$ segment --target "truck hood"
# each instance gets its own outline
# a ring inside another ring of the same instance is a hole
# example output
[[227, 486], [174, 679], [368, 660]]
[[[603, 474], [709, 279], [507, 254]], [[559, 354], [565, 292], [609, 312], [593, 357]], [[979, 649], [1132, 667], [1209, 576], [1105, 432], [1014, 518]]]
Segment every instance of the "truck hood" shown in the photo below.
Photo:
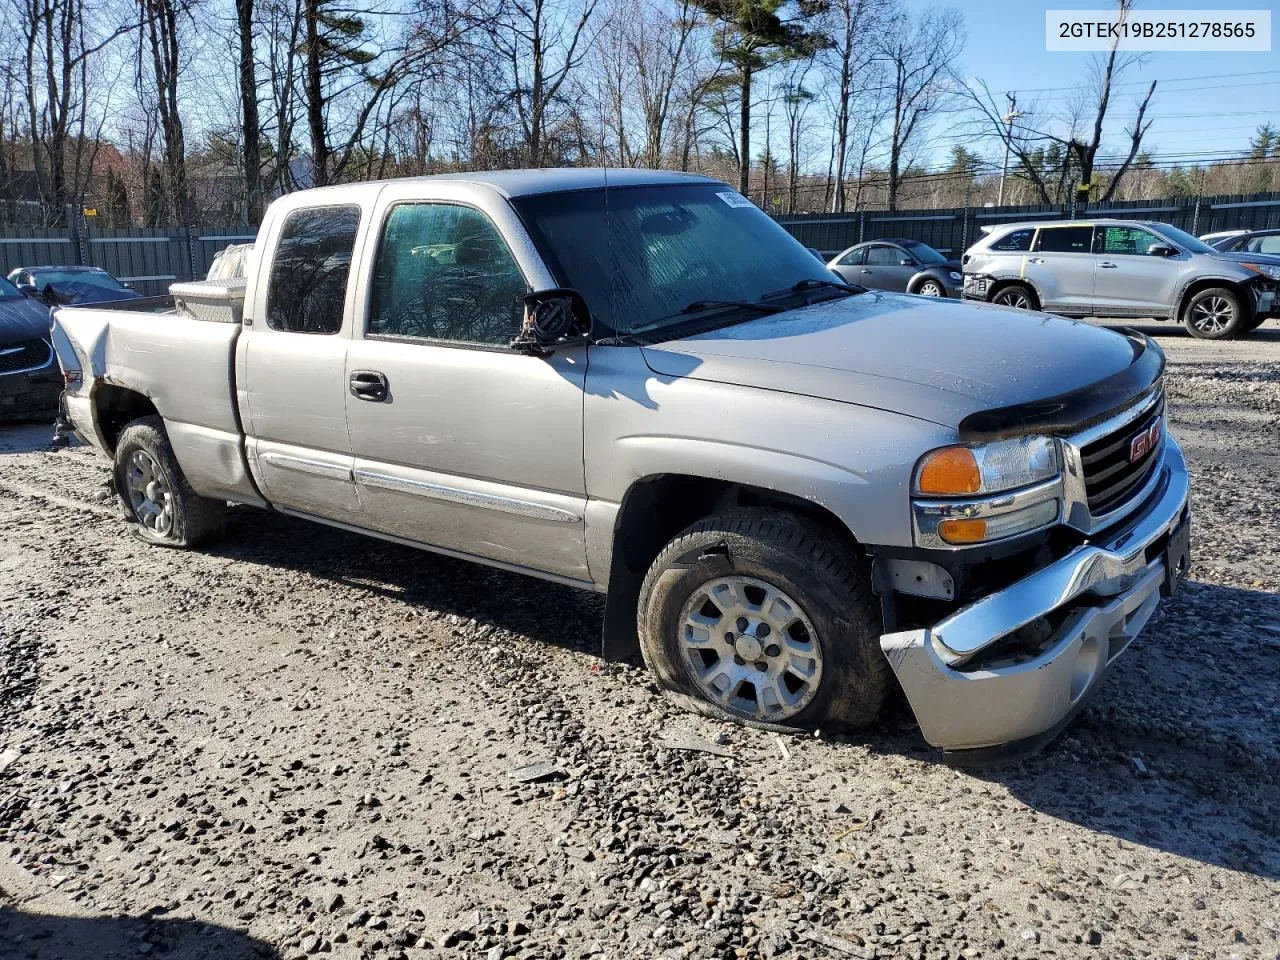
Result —
[[1083, 323], [1022, 310], [951, 300], [928, 300], [897, 294], [869, 292], [751, 320], [707, 333], [642, 348], [648, 366], [658, 375], [692, 378], [817, 397], [891, 411], [956, 428], [968, 414], [1052, 397], [1093, 384], [1128, 368], [1136, 359], [1133, 342], [1111, 331]]
[[50, 334], [50, 316], [48, 307], [25, 297], [0, 300], [0, 348], [38, 339], [48, 339]]

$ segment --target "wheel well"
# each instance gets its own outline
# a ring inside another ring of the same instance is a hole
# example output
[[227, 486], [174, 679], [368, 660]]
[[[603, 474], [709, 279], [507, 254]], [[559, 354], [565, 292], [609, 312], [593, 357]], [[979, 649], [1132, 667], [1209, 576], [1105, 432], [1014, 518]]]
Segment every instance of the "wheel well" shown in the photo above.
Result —
[[1021, 286], [1030, 291], [1035, 302], [1035, 306], [1038, 310], [1042, 302], [1038, 292], [1033, 284], [1024, 279], [1003, 279], [993, 283], [987, 294], [988, 301], [993, 301], [995, 297], [1001, 290], [1014, 285]]
[[1177, 322], [1183, 322], [1184, 314], [1191, 298], [1200, 291], [1215, 287], [1221, 287], [1230, 290], [1238, 296], [1247, 318], [1252, 317], [1253, 300], [1240, 284], [1226, 279], [1201, 279], [1191, 282], [1181, 296], [1173, 319]]
[[737, 507], [764, 506], [799, 514], [857, 549], [857, 541], [847, 526], [829, 509], [803, 498], [757, 486], [686, 475], [666, 474], [648, 477], [634, 483], [623, 499], [615, 524], [604, 628], [603, 655], [608, 659], [619, 659], [637, 651], [636, 608], [641, 584], [653, 560], [677, 534], [699, 520], [714, 513]]
[[127, 424], [141, 417], [159, 415], [157, 410], [149, 397], [132, 389], [101, 383], [94, 392], [95, 413], [99, 431], [108, 451], [113, 453], [120, 434]]

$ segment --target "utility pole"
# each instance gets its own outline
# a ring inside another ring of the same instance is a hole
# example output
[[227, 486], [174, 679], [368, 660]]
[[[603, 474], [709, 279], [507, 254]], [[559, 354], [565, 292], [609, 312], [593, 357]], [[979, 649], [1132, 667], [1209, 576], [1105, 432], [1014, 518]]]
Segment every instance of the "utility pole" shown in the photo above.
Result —
[[1009, 101], [1009, 110], [1000, 120], [1007, 125], [1004, 156], [998, 194], [997, 206], [1002, 206], [1004, 202], [1005, 187], [1009, 161], [1013, 125], [1015, 121], [1023, 115], [1016, 108], [1016, 94], [1006, 93], [1006, 97]]

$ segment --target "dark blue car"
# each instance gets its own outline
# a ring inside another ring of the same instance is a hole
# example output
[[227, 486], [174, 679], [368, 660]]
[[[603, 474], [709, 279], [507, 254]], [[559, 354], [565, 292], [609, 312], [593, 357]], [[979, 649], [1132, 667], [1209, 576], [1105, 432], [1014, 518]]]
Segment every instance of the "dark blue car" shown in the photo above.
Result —
[[0, 279], [0, 420], [51, 417], [56, 411], [63, 383], [50, 340], [50, 314], [48, 305], [23, 294], [9, 281]]

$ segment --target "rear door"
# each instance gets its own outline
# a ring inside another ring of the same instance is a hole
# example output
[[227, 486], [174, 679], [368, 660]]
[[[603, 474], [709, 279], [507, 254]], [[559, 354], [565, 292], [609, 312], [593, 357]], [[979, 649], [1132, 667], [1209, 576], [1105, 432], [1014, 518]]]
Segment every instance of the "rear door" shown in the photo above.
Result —
[[[585, 492], [582, 422], [587, 355], [585, 346], [566, 347], [544, 357], [511, 351], [524, 314], [515, 299], [531, 289], [554, 286], [508, 202], [496, 193], [464, 184], [439, 183], [427, 199], [420, 183], [389, 185], [380, 197], [370, 237], [372, 266], [360, 274], [360, 319], [346, 364], [346, 403], [357, 490], [371, 528], [445, 549], [580, 581], [588, 579], [584, 536]], [[364, 388], [370, 381], [381, 384], [379, 392]]]
[[346, 361], [349, 344], [349, 277], [362, 210], [354, 203], [297, 207], [278, 217], [264, 243], [271, 256], [258, 268], [265, 279], [253, 292], [253, 303], [246, 303], [244, 334], [238, 339], [237, 382], [251, 469], [266, 499], [282, 509], [348, 522], [359, 522], [362, 515], [352, 476], [352, 457], [346, 421]]
[[1041, 301], [1041, 307], [1047, 311], [1087, 315], [1093, 311], [1094, 266], [1096, 257], [1092, 251], [1093, 225], [1044, 226], [1038, 229], [1025, 265], [1025, 278], [1032, 282]]
[[1101, 225], [1096, 228], [1095, 245], [1098, 255], [1095, 266], [1094, 294], [1095, 310], [1099, 316], [1167, 316], [1171, 311], [1181, 276], [1190, 258], [1184, 252], [1170, 258], [1149, 253], [1154, 246], [1175, 246], [1152, 231], [1137, 225]]

